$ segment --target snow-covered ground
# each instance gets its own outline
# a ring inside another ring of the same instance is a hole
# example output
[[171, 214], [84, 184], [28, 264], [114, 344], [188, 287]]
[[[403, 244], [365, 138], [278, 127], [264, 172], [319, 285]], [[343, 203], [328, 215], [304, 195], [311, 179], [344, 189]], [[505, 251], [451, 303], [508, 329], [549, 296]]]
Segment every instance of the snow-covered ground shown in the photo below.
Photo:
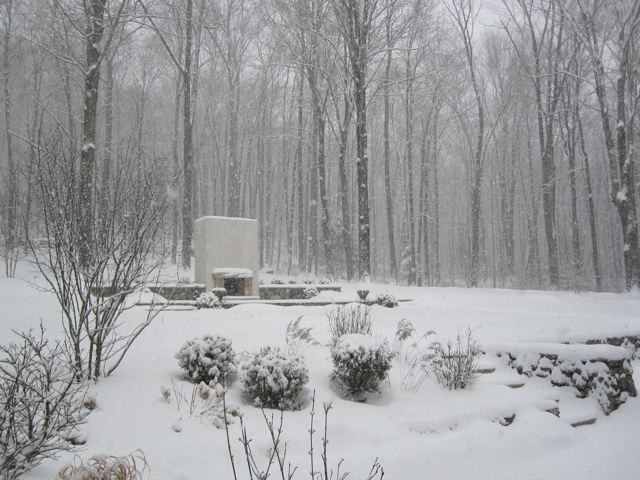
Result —
[[[333, 402], [329, 418], [329, 453], [331, 465], [344, 458], [343, 469], [351, 472], [350, 478], [363, 479], [377, 456], [388, 479], [511, 479], [636, 479], [640, 470], [640, 398], [631, 398], [619, 409], [606, 418], [592, 399], [576, 400], [569, 389], [551, 387], [547, 380], [520, 378], [513, 370], [500, 366], [494, 374], [483, 375], [469, 391], [447, 391], [429, 378], [415, 395], [402, 391], [398, 364], [391, 370], [390, 381], [380, 396], [363, 404], [342, 399], [332, 388], [328, 378], [332, 366], [328, 346], [329, 334], [324, 307], [256, 305], [241, 305], [228, 310], [163, 311], [144, 333], [115, 374], [95, 385], [98, 406], [84, 428], [88, 442], [78, 454], [83, 458], [100, 453], [120, 455], [142, 449], [150, 466], [149, 479], [233, 478], [227, 452], [225, 433], [201, 418], [191, 418], [161, 400], [161, 386], [178, 385], [190, 392], [173, 355], [185, 340], [208, 333], [230, 337], [237, 352], [251, 351], [263, 345], [284, 346], [286, 325], [303, 314], [302, 326], [311, 326], [319, 344], [304, 351], [311, 376], [305, 398], [316, 392], [316, 458], [319, 463], [321, 402]], [[442, 340], [470, 327], [482, 345], [504, 342], [556, 341], [640, 331], [640, 295], [445, 288], [398, 287], [368, 284], [372, 294], [387, 290], [399, 297], [415, 299], [392, 309], [373, 306], [373, 333], [393, 340], [398, 320], [409, 319], [419, 332], [434, 329]], [[0, 342], [10, 341], [12, 329], [25, 330], [42, 320], [51, 335], [60, 335], [61, 329], [54, 296], [32, 287], [38, 276], [22, 274], [18, 279], [0, 279]], [[295, 478], [308, 478], [309, 408], [283, 415], [289, 460], [300, 468]], [[258, 461], [266, 461], [269, 442], [261, 411], [248, 405], [236, 381], [227, 399], [241, 407]], [[59, 468], [73, 458], [71, 454], [46, 462], [24, 477], [31, 480], [54, 478]], [[240, 442], [240, 427], [238, 421], [229, 427], [241, 479], [246, 477]], [[324, 292], [325, 298], [356, 298], [357, 284], [345, 284], [342, 293]], [[595, 414], [599, 417], [594, 425], [572, 428], [570, 421]], [[561, 419], [543, 411], [550, 401], [560, 400]], [[497, 420], [516, 412], [512, 425], [503, 427]], [[143, 306], [127, 312], [126, 321], [144, 314]], [[636, 384], [640, 384], [640, 362], [634, 362]], [[516, 390], [506, 385], [518, 381], [526, 383]], [[178, 433], [172, 428], [177, 422], [183, 428]]]

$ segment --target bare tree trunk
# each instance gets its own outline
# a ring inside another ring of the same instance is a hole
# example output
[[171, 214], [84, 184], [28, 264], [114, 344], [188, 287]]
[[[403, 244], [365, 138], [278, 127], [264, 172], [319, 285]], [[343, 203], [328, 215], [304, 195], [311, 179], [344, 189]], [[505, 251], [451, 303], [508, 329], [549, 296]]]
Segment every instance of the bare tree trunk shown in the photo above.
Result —
[[344, 93], [344, 114], [340, 129], [338, 164], [340, 183], [340, 191], [342, 218], [342, 233], [345, 252], [345, 260], [348, 280], [352, 279], [354, 275], [353, 256], [352, 248], [351, 225], [349, 210], [348, 187], [348, 182], [345, 162], [349, 127], [352, 115], [351, 108], [351, 103], [348, 94]]
[[113, 53], [109, 52], [106, 58], [105, 83], [106, 81], [105, 102], [105, 138], [104, 153], [102, 163], [100, 200], [100, 208], [101, 212], [105, 212], [108, 207], [111, 176], [112, 151], [113, 147], [113, 131], [114, 115], [113, 111], [114, 99], [114, 84], [113, 61]]
[[305, 245], [306, 246], [304, 209], [303, 188], [303, 135], [304, 123], [303, 110], [304, 80], [301, 73], [298, 77], [298, 95], [297, 118], [297, 134], [296, 157], [295, 165], [297, 166], [296, 171], [297, 175], [296, 184], [297, 189], [298, 209], [298, 268], [300, 272], [306, 265]]
[[358, 236], [359, 254], [358, 271], [360, 279], [367, 278], [371, 273], [371, 255], [369, 197], [367, 105], [367, 73], [369, 58], [369, 43], [372, 32], [374, 19], [379, 15], [379, 3], [375, 0], [333, 0], [334, 11], [348, 50], [351, 75], [354, 81], [353, 87], [356, 116], [356, 175], [358, 199]]
[[480, 269], [480, 235], [481, 213], [481, 192], [483, 169], [484, 124], [485, 118], [483, 102], [479, 84], [476, 74], [476, 69], [473, 50], [472, 36], [474, 19], [473, 2], [460, 1], [452, 5], [452, 12], [464, 44], [466, 59], [477, 108], [478, 116], [478, 129], [473, 162], [471, 168], [472, 175], [471, 196], [471, 259], [469, 283], [470, 287], [477, 287], [479, 283]]
[[384, 78], [383, 83], [384, 109], [383, 133], [384, 141], [384, 167], [386, 208], [387, 226], [389, 246], [391, 274], [398, 282], [398, 267], [395, 241], [394, 220], [394, 216], [391, 185], [390, 152], [390, 140], [389, 125], [391, 112], [390, 107], [389, 93], [390, 87], [390, 73], [392, 56], [391, 45], [391, 10], [387, 5], [386, 28], [386, 39], [387, 47]]
[[17, 240], [17, 217], [18, 195], [17, 170], [13, 156], [12, 137], [11, 130], [12, 126], [11, 119], [11, 93], [10, 82], [11, 78], [10, 55], [11, 32], [13, 17], [12, 13], [13, 1], [9, 0], [5, 4], [6, 16], [3, 55], [3, 83], [6, 149], [7, 161], [7, 171], [5, 195], [3, 199], [3, 206], [5, 211], [6, 225], [4, 225], [5, 233], [4, 257], [5, 261], [5, 275], [12, 278], [15, 273], [15, 263], [14, 259], [19, 247]]
[[415, 73], [415, 65], [411, 66], [411, 56], [412, 42], [409, 46], [405, 63], [405, 71], [407, 76], [405, 94], [405, 122], [407, 175], [407, 189], [409, 241], [409, 262], [408, 281], [409, 285], [413, 285], [417, 283], [417, 273], [416, 250], [414, 189], [413, 183], [414, 179], [413, 162], [413, 80]]
[[429, 173], [429, 152], [430, 148], [427, 144], [427, 139], [429, 136], [429, 122], [423, 125], [423, 129], [420, 147], [421, 170], [420, 179], [420, 215], [419, 230], [422, 241], [422, 256], [421, 263], [422, 267], [421, 284], [431, 285], [430, 257], [429, 252]]
[[193, 128], [191, 110], [191, 72], [192, 50], [193, 18], [193, 0], [187, 0], [186, 9], [186, 30], [183, 71], [182, 69], [184, 91], [183, 112], [183, 172], [182, 221], [182, 236], [181, 263], [183, 268], [191, 268], [191, 263], [193, 220], [193, 207], [192, 203], [193, 191]]
[[104, 32], [104, 17], [108, 0], [91, 0], [85, 3], [85, 13], [88, 24], [86, 30], [86, 58], [84, 82], [83, 117], [81, 156], [80, 161], [78, 190], [79, 208], [78, 216], [79, 220], [80, 243], [78, 249], [80, 265], [87, 267], [91, 262], [91, 246], [94, 240], [93, 235], [94, 210], [93, 199], [93, 178], [95, 162], [96, 142], [96, 124], [100, 74], [100, 53], [99, 48]]
[[433, 241], [434, 245], [433, 249], [434, 253], [434, 284], [438, 287], [441, 283], [440, 260], [440, 230], [439, 201], [438, 157], [438, 122], [440, 110], [438, 106], [436, 108], [433, 121], [433, 133], [432, 144], [433, 156], [432, 173], [434, 185], [434, 194], [434, 237]]
[[[590, 235], [592, 247], [592, 258], [597, 292], [602, 290], [602, 275], [600, 263], [599, 250], [597, 235], [597, 227], [592, 185], [590, 170], [588, 153], [586, 148], [583, 131], [582, 122], [579, 111], [577, 109], [576, 114], [578, 126], [578, 132], [581, 152], [584, 161], [589, 215]], [[579, 105], [575, 108], [579, 109]]]
[[240, 216], [240, 185], [241, 181], [240, 174], [240, 158], [238, 154], [239, 103], [239, 70], [230, 71], [228, 75], [229, 93], [229, 142], [228, 146], [229, 150], [229, 193], [228, 210], [227, 214], [232, 217], [236, 217]]

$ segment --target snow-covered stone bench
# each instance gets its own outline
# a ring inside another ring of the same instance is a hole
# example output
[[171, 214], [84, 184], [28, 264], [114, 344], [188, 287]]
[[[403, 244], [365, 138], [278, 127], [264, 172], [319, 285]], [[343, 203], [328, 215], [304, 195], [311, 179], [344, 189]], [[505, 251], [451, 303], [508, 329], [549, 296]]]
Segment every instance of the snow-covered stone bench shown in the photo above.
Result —
[[582, 398], [593, 396], [597, 399], [605, 414], [609, 414], [616, 409], [630, 396], [636, 397], [637, 393], [633, 378], [633, 371], [630, 361], [630, 352], [623, 347], [601, 344], [581, 344], [573, 345], [550, 343], [509, 343], [491, 346], [491, 350], [508, 365], [515, 369], [521, 374], [531, 377], [548, 378], [553, 386], [568, 386], [573, 388], [577, 397]]

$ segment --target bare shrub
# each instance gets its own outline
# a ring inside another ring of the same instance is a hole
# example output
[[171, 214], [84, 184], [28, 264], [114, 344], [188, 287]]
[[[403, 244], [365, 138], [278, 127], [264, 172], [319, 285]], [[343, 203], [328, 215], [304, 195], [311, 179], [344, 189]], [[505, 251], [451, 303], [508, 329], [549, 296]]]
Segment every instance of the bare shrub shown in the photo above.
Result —
[[455, 338], [447, 340], [444, 344], [440, 342], [434, 342], [429, 346], [431, 355], [430, 362], [430, 367], [437, 381], [442, 385], [452, 390], [459, 389], [463, 389], [471, 385], [477, 377], [477, 364], [481, 351], [479, 345], [473, 337], [471, 329], [468, 329], [465, 335], [458, 332]]
[[[242, 446], [245, 463], [248, 472], [246, 478], [260, 480], [271, 478], [272, 473], [282, 480], [292, 480], [299, 468], [287, 461], [288, 446], [283, 436], [283, 414], [281, 410], [277, 421], [273, 414], [269, 415], [262, 409], [263, 416], [269, 434], [271, 445], [268, 451], [268, 459], [265, 466], [259, 466], [252, 449], [251, 443], [244, 420], [240, 416], [241, 434], [239, 440]], [[330, 466], [328, 447], [329, 442], [328, 433], [328, 420], [329, 412], [332, 408], [332, 403], [322, 403], [324, 416], [321, 458], [321, 465], [317, 465], [314, 443], [316, 430], [314, 425], [315, 415], [315, 390], [312, 399], [309, 430], [309, 445], [310, 469], [308, 473], [309, 480], [346, 480], [351, 473], [342, 470], [344, 459], [340, 460], [334, 467]], [[376, 458], [373, 463], [368, 474], [363, 480], [382, 480], [384, 476], [384, 470]], [[226, 426], [226, 434], [228, 453], [233, 473], [234, 480], [241, 478], [235, 464], [235, 459], [230, 441], [229, 428]]]
[[0, 477], [7, 480], [14, 479], [36, 466], [45, 459], [54, 458], [61, 452], [71, 450], [75, 447], [69, 440], [77, 437], [77, 427], [83, 423], [90, 410], [84, 407], [87, 385], [75, 382], [75, 374], [65, 360], [63, 347], [46, 339], [42, 327], [37, 335], [32, 332], [18, 334], [19, 341], [0, 346]]
[[123, 456], [95, 455], [86, 461], [77, 461], [70, 465], [67, 465], [60, 470], [55, 480], [142, 480], [144, 472], [148, 470], [148, 464], [144, 454], [141, 450], [137, 450], [127, 455]]
[[360, 334], [371, 335], [371, 308], [363, 303], [351, 303], [346, 305], [341, 305], [326, 310], [326, 315], [328, 319], [329, 328], [334, 339], [346, 334]]

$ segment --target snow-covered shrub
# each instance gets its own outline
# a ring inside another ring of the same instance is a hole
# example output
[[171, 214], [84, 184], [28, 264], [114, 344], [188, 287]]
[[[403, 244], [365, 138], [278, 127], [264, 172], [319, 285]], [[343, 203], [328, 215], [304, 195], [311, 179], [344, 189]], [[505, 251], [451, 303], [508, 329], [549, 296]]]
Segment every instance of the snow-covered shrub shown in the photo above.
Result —
[[271, 284], [274, 285], [282, 285], [285, 283], [282, 280], [278, 279], [273, 279], [272, 281], [271, 279]]
[[435, 333], [432, 331], [428, 331], [424, 334], [418, 337], [414, 327], [408, 319], [403, 319], [398, 322], [393, 348], [394, 355], [400, 364], [401, 368], [402, 388], [406, 391], [414, 393], [418, 390], [428, 375], [431, 356], [431, 351], [427, 342], [429, 337]]
[[148, 463], [142, 451], [138, 450], [128, 455], [119, 457], [117, 456], [97, 455], [92, 457], [86, 461], [67, 465], [60, 470], [55, 480], [142, 480], [144, 471], [148, 470]]
[[329, 328], [334, 339], [346, 334], [360, 334], [371, 335], [371, 308], [365, 304], [359, 303], [349, 303], [351, 304], [341, 305], [327, 309], [326, 313], [328, 320]]
[[227, 290], [223, 287], [216, 287], [211, 289], [211, 293], [213, 293], [222, 303], [224, 296], [228, 295], [227, 294]]
[[470, 328], [464, 336], [459, 331], [454, 339], [449, 339], [446, 343], [434, 342], [429, 347], [431, 355], [430, 361], [431, 365], [431, 369], [437, 381], [442, 385], [452, 390], [459, 389], [463, 389], [471, 385], [477, 376], [477, 364], [481, 351], [479, 345], [473, 337]]
[[376, 304], [389, 308], [398, 307], [398, 301], [395, 296], [388, 292], [384, 292], [378, 294], [376, 298]]
[[75, 444], [79, 444], [77, 427], [83, 423], [90, 411], [83, 405], [88, 385], [76, 381], [76, 371], [69, 368], [64, 348], [58, 343], [50, 344], [42, 329], [38, 335], [32, 332], [19, 334], [19, 341], [0, 346], [0, 479], [11, 480], [18, 478], [48, 458], [55, 458], [60, 452], [72, 450], [74, 445], [69, 441], [76, 438]]
[[379, 391], [381, 382], [386, 379], [391, 366], [391, 360], [393, 356], [388, 346], [386, 339], [383, 340], [366, 335], [358, 334], [347, 334], [338, 338], [331, 347], [331, 352], [334, 368], [331, 377], [332, 382], [346, 395], [359, 399], [366, 399], [366, 393]]
[[251, 400], [254, 406], [284, 410], [293, 410], [299, 408], [298, 396], [309, 379], [308, 371], [303, 357], [299, 355], [287, 355], [278, 348], [263, 347], [245, 360], [241, 365], [241, 377], [244, 391]]
[[205, 335], [202, 337], [193, 339], [185, 342], [175, 356], [178, 361], [180, 367], [186, 372], [189, 379], [195, 382], [216, 383], [228, 383], [231, 378], [236, 371], [235, 356], [230, 340], [220, 336]]
[[312, 287], [306, 287], [303, 292], [303, 298], [306, 299], [310, 299], [316, 297], [319, 293], [317, 288], [310, 286]]
[[215, 292], [211, 291], [209, 292], [204, 292], [198, 296], [195, 302], [196, 309], [212, 309], [223, 308], [223, 303], [219, 297]]

